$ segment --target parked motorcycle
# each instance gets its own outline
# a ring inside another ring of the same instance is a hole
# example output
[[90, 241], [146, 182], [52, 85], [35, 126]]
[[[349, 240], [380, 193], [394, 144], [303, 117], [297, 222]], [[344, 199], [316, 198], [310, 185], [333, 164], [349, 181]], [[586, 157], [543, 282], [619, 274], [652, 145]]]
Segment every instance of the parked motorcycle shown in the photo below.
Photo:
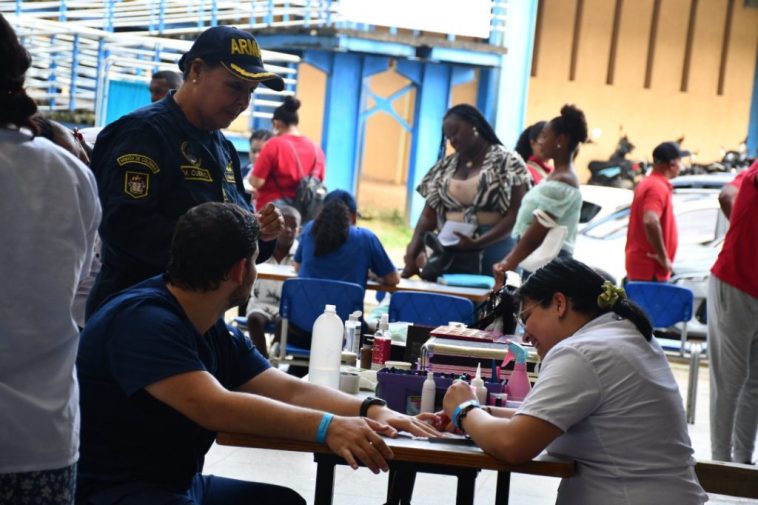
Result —
[[705, 164], [701, 163], [694, 163], [690, 166], [682, 170], [682, 175], [694, 175], [724, 172], [737, 172], [749, 168], [755, 159], [748, 157], [744, 141], [739, 150], [725, 150], [721, 160]]
[[608, 161], [592, 160], [588, 166], [591, 176], [588, 182], [589, 184], [621, 188], [632, 189], [637, 183], [645, 171], [644, 163], [636, 162], [626, 159], [626, 156], [636, 147], [631, 143], [626, 135], [619, 139], [615, 150]]

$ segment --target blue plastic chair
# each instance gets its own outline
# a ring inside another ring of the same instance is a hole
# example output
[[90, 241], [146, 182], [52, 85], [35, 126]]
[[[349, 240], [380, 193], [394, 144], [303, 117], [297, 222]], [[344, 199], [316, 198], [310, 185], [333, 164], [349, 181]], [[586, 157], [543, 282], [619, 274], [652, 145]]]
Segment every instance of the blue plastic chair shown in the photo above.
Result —
[[[680, 355], [684, 357], [685, 347], [687, 340], [687, 323], [692, 317], [694, 298], [692, 291], [686, 288], [665, 283], [649, 282], [628, 282], [625, 287], [627, 295], [631, 300], [638, 304], [649, 317], [654, 328], [659, 329], [667, 329], [682, 322], [680, 348]], [[690, 347], [690, 366], [686, 406], [687, 422], [693, 425], [694, 421], [697, 384], [701, 347], [701, 343], [692, 343]]]
[[392, 294], [389, 307], [389, 321], [403, 321], [432, 326], [443, 325], [451, 321], [461, 322], [467, 325], [474, 324], [474, 305], [472, 301], [462, 297], [449, 295], [408, 291], [401, 291]]
[[287, 344], [287, 337], [290, 323], [305, 331], [310, 331], [317, 317], [323, 313], [326, 304], [335, 305], [337, 314], [341, 319], [346, 320], [351, 312], [358, 310], [363, 311], [364, 289], [357, 284], [347, 282], [323, 279], [302, 278], [287, 279], [283, 284], [280, 304], [281, 330], [282, 334], [278, 353], [272, 353], [270, 360], [272, 364], [276, 365], [283, 362], [299, 365], [307, 365], [310, 352], [310, 348], [302, 348]]

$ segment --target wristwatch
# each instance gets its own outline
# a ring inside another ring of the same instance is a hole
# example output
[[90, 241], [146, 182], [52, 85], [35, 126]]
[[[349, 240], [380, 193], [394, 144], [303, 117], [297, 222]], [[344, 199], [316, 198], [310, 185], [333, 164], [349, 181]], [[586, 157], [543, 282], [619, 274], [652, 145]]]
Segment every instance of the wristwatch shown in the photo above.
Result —
[[359, 415], [362, 417], [367, 417], [369, 407], [375, 405], [386, 406], [386, 401], [380, 398], [374, 397], [366, 397], [363, 401], [360, 407], [360, 411]]
[[462, 421], [467, 415], [470, 411], [476, 408], [481, 408], [481, 406], [477, 400], [471, 400], [464, 402], [457, 407], [454, 412], [451, 420], [454, 426], [460, 430], [465, 432], [461, 424]]

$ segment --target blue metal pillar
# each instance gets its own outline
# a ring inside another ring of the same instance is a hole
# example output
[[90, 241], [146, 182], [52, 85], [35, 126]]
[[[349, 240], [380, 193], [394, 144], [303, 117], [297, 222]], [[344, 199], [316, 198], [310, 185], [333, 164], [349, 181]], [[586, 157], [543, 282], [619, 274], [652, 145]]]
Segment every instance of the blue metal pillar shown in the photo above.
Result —
[[424, 200], [414, 189], [438, 158], [443, 118], [449, 106], [452, 66], [435, 63], [420, 63], [408, 61], [399, 61], [396, 70], [418, 86], [415, 109], [411, 150], [407, 184], [406, 214], [412, 227], [416, 225], [424, 205]]
[[496, 68], [480, 68], [477, 92], [477, 101], [476, 105], [490, 124], [496, 125], [498, 89], [498, 83], [500, 70]]
[[363, 58], [360, 54], [340, 53], [328, 53], [324, 56], [312, 53], [320, 53], [320, 51], [307, 51], [303, 60], [309, 63], [318, 62], [317, 66], [327, 71], [327, 78], [324, 121], [322, 131], [322, 147], [325, 153], [327, 162], [326, 184], [329, 189], [344, 189], [354, 193], [356, 189], [356, 172], [358, 155], [359, 117], [361, 110], [363, 63]]
[[[532, 55], [538, 4], [538, 0], [520, 0], [508, 3], [508, 28], [505, 35], [504, 45], [508, 48], [508, 53], [502, 57], [501, 76], [508, 76], [507, 79], [495, 79], [498, 83], [496, 89], [497, 94], [496, 103], [495, 127], [498, 135], [506, 146], [514, 146], [525, 124]], [[492, 84], [488, 94], [496, 90]]]
[[752, 100], [750, 111], [747, 140], [746, 144], [748, 156], [753, 157], [758, 156], [758, 54], [757, 52], [754, 73]]

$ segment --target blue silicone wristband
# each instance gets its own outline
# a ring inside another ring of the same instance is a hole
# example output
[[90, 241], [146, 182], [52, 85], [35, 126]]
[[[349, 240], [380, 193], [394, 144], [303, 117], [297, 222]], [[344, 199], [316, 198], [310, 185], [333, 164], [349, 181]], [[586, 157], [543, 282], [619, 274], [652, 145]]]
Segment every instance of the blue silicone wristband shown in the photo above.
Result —
[[333, 418], [333, 414], [329, 413], [324, 413], [321, 420], [317, 431], [316, 438], [316, 443], [324, 444], [326, 440], [327, 431], [330, 424]]
[[469, 400], [462, 403], [454, 409], [453, 415], [451, 420], [454, 426], [459, 430], [463, 431], [463, 429], [460, 425], [460, 417], [463, 410], [470, 406], [477, 408], [481, 407], [480, 403], [476, 400]]

